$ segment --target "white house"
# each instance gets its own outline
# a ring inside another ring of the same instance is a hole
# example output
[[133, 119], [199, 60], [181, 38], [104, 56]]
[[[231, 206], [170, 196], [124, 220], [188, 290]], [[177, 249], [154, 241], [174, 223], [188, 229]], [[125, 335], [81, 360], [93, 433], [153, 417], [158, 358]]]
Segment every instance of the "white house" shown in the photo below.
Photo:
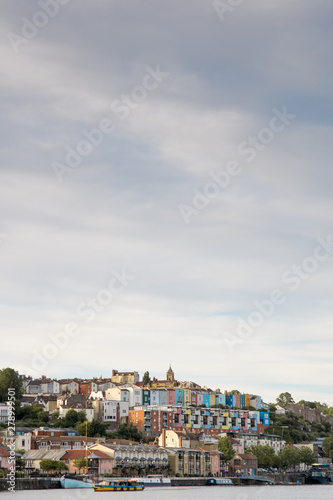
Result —
[[60, 385], [60, 392], [62, 393], [66, 393], [68, 392], [72, 394], [78, 394], [79, 392], [80, 386], [78, 382], [76, 380], [72, 379], [64, 379], [59, 381]]
[[133, 386], [127, 386], [127, 389], [129, 393], [129, 405], [130, 407], [141, 406], [142, 404], [142, 389], [135, 385], [131, 385]]
[[27, 384], [26, 389], [26, 393], [29, 394], [40, 394], [42, 393], [41, 389], [41, 385], [42, 381], [39, 379], [34, 379], [36, 380], [32, 380]]
[[123, 418], [128, 417], [129, 407], [129, 403], [125, 401], [109, 400], [105, 400], [101, 402], [103, 407], [102, 414], [102, 418], [103, 422], [116, 423], [121, 423]]
[[65, 405], [60, 405], [58, 408], [59, 412], [59, 416], [60, 418], [64, 418], [68, 412], [68, 411], [72, 409], [78, 412], [81, 411], [85, 412], [86, 416], [86, 418], [90, 423], [94, 418], [94, 408], [86, 408], [83, 404], [79, 403], [75, 403], [69, 406]]
[[113, 387], [115, 388], [110, 388], [105, 391], [105, 398], [108, 400], [125, 401], [129, 403], [129, 399], [130, 395], [129, 391], [127, 388], [119, 387]]
[[56, 380], [46, 379], [42, 379], [40, 384], [41, 388], [41, 393], [44, 394], [60, 394], [61, 391], [59, 382]]

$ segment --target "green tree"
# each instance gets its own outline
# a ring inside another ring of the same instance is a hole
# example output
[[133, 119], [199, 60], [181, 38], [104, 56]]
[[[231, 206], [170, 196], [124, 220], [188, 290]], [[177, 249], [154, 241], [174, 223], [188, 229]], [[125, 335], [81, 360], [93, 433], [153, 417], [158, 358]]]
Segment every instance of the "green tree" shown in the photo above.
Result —
[[0, 370], [0, 399], [3, 403], [8, 400], [8, 389], [14, 389], [15, 395], [15, 400], [20, 400], [23, 395], [23, 384], [22, 379], [20, 379], [17, 373], [14, 369], [8, 367]]
[[85, 468], [87, 464], [87, 462], [86, 458], [78, 458], [80, 459], [75, 459], [73, 462], [74, 467], [79, 470], [79, 474], [81, 470], [81, 469]]
[[276, 400], [279, 405], [284, 406], [285, 406], [289, 404], [294, 404], [295, 402], [290, 393], [288, 392], [283, 392], [285, 393], [281, 393]]
[[82, 423], [86, 421], [87, 420], [86, 418], [86, 414], [84, 410], [81, 410], [77, 412], [77, 420], [78, 418], [77, 422], [79, 423]]
[[[16, 456], [15, 459], [15, 467], [17, 471], [24, 471], [26, 463], [24, 459], [20, 456]], [[19, 452], [21, 451], [17, 450], [18, 453], [21, 453]], [[23, 451], [25, 451], [24, 449]]]
[[85, 436], [87, 432], [88, 437], [102, 437], [106, 436], [107, 432], [108, 424], [100, 422], [99, 420], [95, 419], [94, 418], [91, 422], [87, 421], [79, 424], [77, 424], [76, 428], [79, 433], [81, 436]]
[[130, 424], [124, 423], [119, 425], [116, 433], [116, 437], [120, 439], [125, 439], [138, 442], [141, 442], [143, 438], [142, 434], [138, 429], [137, 427], [132, 424]]
[[49, 414], [43, 408], [38, 405], [38, 403], [35, 403], [31, 405], [22, 406], [24, 407], [17, 406], [16, 411], [16, 419], [24, 421], [26, 425], [31, 427], [35, 426], [37, 427], [45, 425], [49, 422]]
[[44, 459], [40, 461], [40, 469], [44, 471], [45, 472], [59, 472], [63, 471], [68, 470], [68, 467], [64, 462], [50, 459]]
[[143, 376], [143, 380], [142, 381], [143, 385], [148, 385], [151, 381], [150, 374], [149, 376], [149, 371], [146, 371]]
[[218, 442], [218, 449], [222, 454], [222, 461], [225, 465], [229, 463], [235, 454], [235, 452], [232, 446], [231, 441], [227, 438], [229, 437], [221, 437]]
[[268, 445], [260, 445], [254, 446], [254, 445], [249, 447], [246, 451], [247, 453], [251, 453], [257, 457], [258, 461], [258, 467], [261, 468], [269, 468], [273, 466], [273, 462], [275, 454], [273, 448]]
[[69, 470], [69, 469], [66, 463], [61, 460], [59, 460], [58, 462], [57, 460], [56, 471], [60, 472], [67, 471]]
[[240, 391], [238, 390], [233, 389], [235, 390], [230, 391], [230, 394], [235, 395], [239, 395], [240, 393]]
[[77, 411], [73, 409], [69, 409], [66, 414], [63, 420], [64, 423], [66, 427], [71, 427], [69, 428], [75, 427], [75, 426], [78, 422], [78, 413]]
[[313, 464], [315, 461], [315, 456], [311, 449], [308, 447], [304, 446], [299, 449], [300, 459], [300, 463], [305, 463], [303, 464], [309, 465]]
[[300, 453], [298, 449], [293, 447], [294, 446], [287, 445], [279, 454], [281, 460], [281, 464], [283, 468], [291, 467], [293, 468], [300, 463]]
[[330, 435], [324, 439], [323, 444], [325, 455], [330, 458], [333, 459], [333, 434]]

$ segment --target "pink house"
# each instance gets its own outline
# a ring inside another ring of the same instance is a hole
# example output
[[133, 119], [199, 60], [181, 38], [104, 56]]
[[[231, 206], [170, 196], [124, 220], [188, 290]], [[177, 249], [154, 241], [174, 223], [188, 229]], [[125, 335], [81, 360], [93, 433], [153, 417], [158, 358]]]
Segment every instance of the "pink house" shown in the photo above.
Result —
[[10, 469], [10, 467], [13, 467], [13, 462], [11, 457], [10, 459], [10, 450], [6, 445], [0, 444], [0, 468], [5, 469]]
[[167, 390], [167, 404], [175, 406], [175, 391], [171, 389]]
[[211, 457], [211, 471], [214, 477], [215, 476], [219, 476], [221, 475], [220, 460], [220, 453], [217, 451], [210, 451]]
[[[113, 470], [113, 458], [98, 450], [88, 450], [88, 467], [97, 467], [98, 474], [112, 474]], [[74, 460], [84, 458], [86, 458], [86, 450], [81, 449], [79, 450], [67, 450], [61, 460], [64, 461], [69, 468], [69, 473], [79, 474], [79, 470], [74, 467]]]

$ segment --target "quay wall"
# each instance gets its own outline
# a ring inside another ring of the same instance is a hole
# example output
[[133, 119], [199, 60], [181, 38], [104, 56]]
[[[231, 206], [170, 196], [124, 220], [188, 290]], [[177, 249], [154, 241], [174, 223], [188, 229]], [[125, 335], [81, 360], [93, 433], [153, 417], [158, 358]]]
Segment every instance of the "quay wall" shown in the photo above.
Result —
[[[16, 478], [14, 490], [24, 490], [47, 489], [54, 489], [61, 488], [60, 479], [56, 478]], [[10, 486], [6, 478], [0, 478], [0, 491], [7, 491]]]

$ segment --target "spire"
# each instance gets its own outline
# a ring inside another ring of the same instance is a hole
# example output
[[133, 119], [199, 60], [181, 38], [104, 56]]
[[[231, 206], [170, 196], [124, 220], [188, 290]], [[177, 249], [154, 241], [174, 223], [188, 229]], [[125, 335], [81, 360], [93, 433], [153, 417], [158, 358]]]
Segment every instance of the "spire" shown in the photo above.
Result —
[[171, 382], [175, 381], [174, 380], [174, 373], [171, 367], [171, 363], [169, 366], [169, 368], [166, 374], [166, 379]]

